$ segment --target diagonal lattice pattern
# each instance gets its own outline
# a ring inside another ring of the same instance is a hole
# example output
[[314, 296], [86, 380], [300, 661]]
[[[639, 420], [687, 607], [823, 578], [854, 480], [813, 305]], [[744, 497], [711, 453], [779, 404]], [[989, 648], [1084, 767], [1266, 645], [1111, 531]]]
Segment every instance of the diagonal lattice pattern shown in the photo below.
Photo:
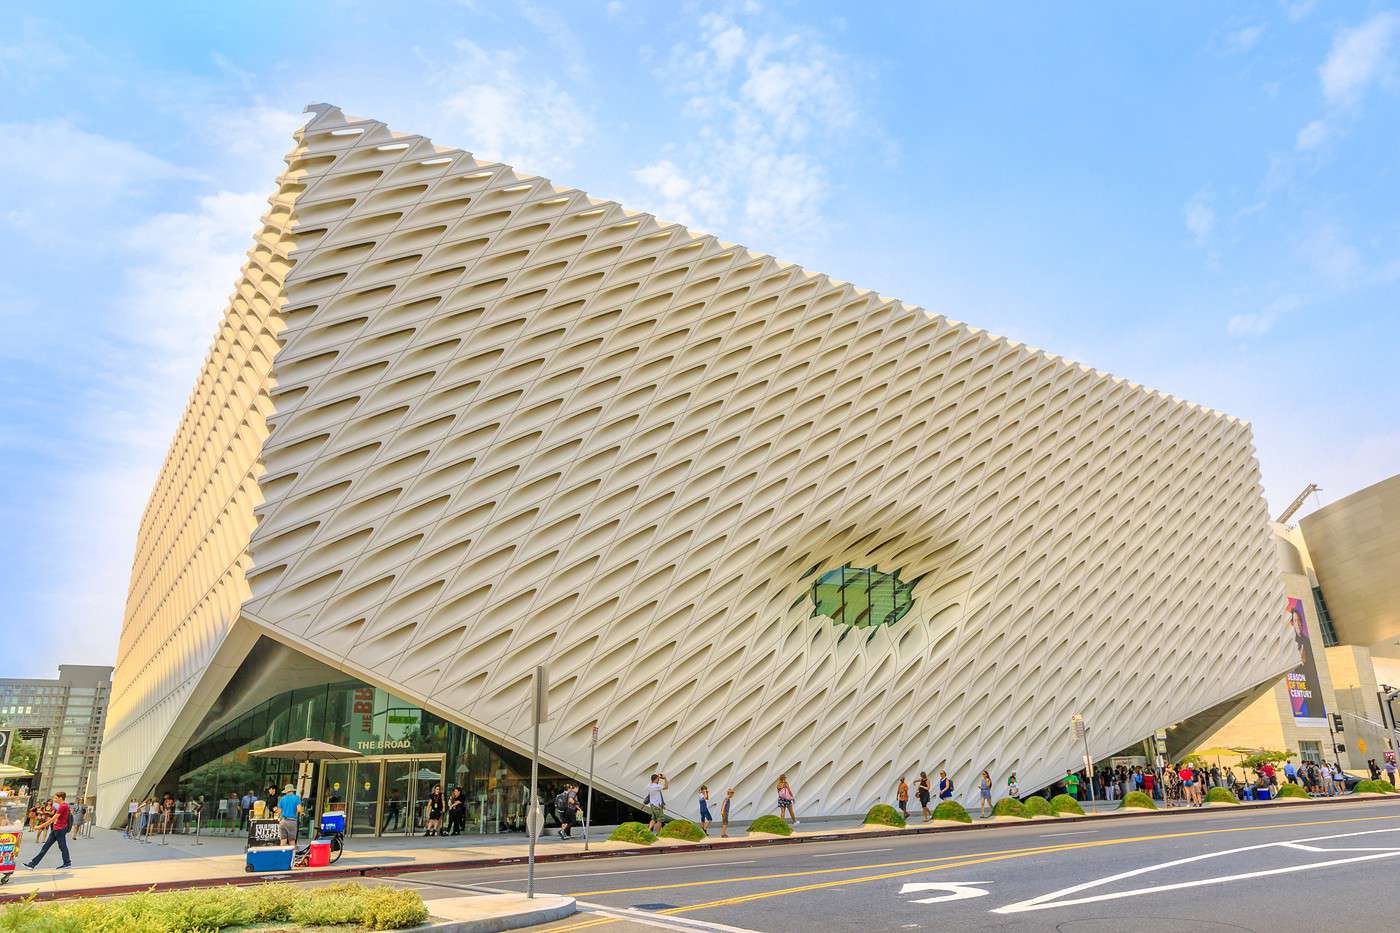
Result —
[[[700, 786], [734, 787], [740, 817], [770, 809], [772, 781], [786, 771], [808, 812], [860, 811], [913, 770], [949, 769], [969, 793], [977, 770], [1043, 785], [1078, 759], [1066, 732], [1071, 711], [1085, 713], [1096, 755], [1109, 753], [1283, 671], [1293, 660], [1249, 429], [1243, 422], [619, 206], [320, 105], [302, 132], [143, 524], [109, 726], [112, 788], [162, 767], [142, 741], [183, 737], [255, 633], [264, 632], [515, 748], [528, 745], [528, 672], [542, 662], [552, 671], [545, 758], [566, 772], [583, 770], [591, 724], [599, 722], [598, 784], [630, 796], [659, 765], [673, 777], [673, 803]], [[171, 644], [181, 630], [210, 636]]]

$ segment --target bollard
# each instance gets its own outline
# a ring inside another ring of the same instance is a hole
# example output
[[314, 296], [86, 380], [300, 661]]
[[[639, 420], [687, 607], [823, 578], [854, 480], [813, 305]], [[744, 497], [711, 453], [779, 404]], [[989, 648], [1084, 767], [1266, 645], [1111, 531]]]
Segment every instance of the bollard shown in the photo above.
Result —
[[202, 816], [202, 811], [197, 811], [195, 815], [196, 817], [196, 821], [194, 833], [194, 838], [192, 845], [198, 846], [203, 844], [199, 839]]

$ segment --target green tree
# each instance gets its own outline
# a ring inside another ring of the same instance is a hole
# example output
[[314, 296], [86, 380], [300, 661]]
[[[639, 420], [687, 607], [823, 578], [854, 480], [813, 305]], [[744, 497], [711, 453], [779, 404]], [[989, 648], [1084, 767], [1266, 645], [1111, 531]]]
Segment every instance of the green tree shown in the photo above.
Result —
[[1260, 749], [1243, 758], [1239, 763], [1242, 767], [1257, 771], [1266, 763], [1276, 763], [1286, 761], [1293, 756], [1287, 751]]
[[9, 763], [14, 766], [30, 771], [34, 771], [38, 764], [39, 749], [34, 744], [27, 742], [20, 738], [16, 730], [11, 737], [11, 749]]

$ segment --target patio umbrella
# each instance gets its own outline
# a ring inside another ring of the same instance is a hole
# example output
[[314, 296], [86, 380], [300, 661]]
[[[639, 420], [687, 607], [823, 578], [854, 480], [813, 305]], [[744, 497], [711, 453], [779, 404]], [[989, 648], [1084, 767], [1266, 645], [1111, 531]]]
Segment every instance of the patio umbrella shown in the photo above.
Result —
[[361, 753], [350, 749], [307, 738], [300, 740], [249, 752], [249, 756], [290, 759], [298, 762], [335, 760], [361, 757]]
[[8, 764], [0, 764], [0, 779], [16, 779], [33, 777], [33, 772]]
[[441, 779], [441, 775], [437, 772], [432, 771], [426, 768], [420, 768], [416, 774], [406, 775], [397, 779], [400, 783], [412, 780], [425, 781], [433, 781]]

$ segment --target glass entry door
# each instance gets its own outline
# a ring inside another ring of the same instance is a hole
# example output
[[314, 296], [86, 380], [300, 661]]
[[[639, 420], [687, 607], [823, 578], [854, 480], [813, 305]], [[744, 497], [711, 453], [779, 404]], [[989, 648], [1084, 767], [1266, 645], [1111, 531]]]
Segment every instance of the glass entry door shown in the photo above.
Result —
[[352, 834], [374, 835], [378, 832], [383, 762], [378, 760], [361, 760], [354, 763], [348, 814], [349, 829]]
[[409, 760], [392, 760], [385, 763], [385, 782], [383, 819], [381, 827], [381, 834], [404, 834], [414, 832], [413, 803], [413, 762]]

